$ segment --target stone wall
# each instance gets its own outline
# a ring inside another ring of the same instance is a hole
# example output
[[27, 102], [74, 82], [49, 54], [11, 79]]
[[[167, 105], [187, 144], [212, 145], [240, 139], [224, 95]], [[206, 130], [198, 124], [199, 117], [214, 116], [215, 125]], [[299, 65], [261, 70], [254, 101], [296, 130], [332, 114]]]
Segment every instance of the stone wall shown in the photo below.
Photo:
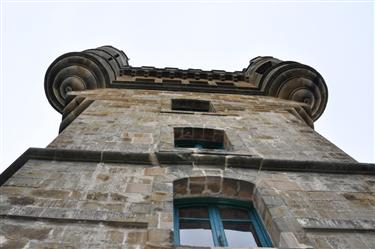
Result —
[[[316, 132], [310, 127], [312, 123], [307, 114], [308, 108], [299, 103], [266, 96], [251, 96], [199, 93], [179, 93], [156, 91], [107, 89], [73, 93], [89, 100], [95, 100], [71, 123], [62, 132], [48, 147], [52, 148], [109, 151], [137, 152], [172, 151], [180, 150], [174, 147], [173, 132], [173, 127], [193, 127], [210, 128], [224, 130], [229, 141], [232, 146], [228, 153], [244, 154], [271, 159], [280, 159], [322, 161], [355, 162], [352, 158]], [[175, 98], [209, 100], [216, 112], [184, 112], [171, 110], [171, 101]]]
[[184, 186], [187, 194], [202, 194], [208, 196], [219, 196], [252, 201], [263, 221], [276, 248], [357, 248], [370, 249], [375, 247], [375, 182], [372, 175], [353, 175], [292, 172], [260, 171], [252, 169], [228, 168], [200, 165], [140, 165], [117, 163], [99, 163], [35, 160], [29, 160], [20, 170], [1, 187], [0, 226], [0, 239], [3, 248], [171, 248], [173, 239], [173, 198], [183, 198]]
[[[0, 187], [0, 246], [4, 248], [173, 248], [173, 200], [178, 198], [205, 196], [245, 200], [252, 202], [260, 216], [276, 248], [285, 249], [319, 248], [326, 249], [347, 248], [375, 249], [375, 182], [369, 165], [359, 165], [352, 158], [314, 131], [308, 107], [303, 104], [271, 97], [200, 93], [113, 89], [102, 89], [71, 93], [67, 98], [68, 103], [63, 111], [62, 133], [46, 148], [34, 150], [35, 157], [30, 153], [18, 160], [10, 174], [21, 168]], [[225, 131], [226, 149], [213, 149], [179, 148], [174, 146], [174, 131], [175, 127], [192, 127]], [[210, 113], [171, 110], [171, 98], [204, 100], [211, 101]]]

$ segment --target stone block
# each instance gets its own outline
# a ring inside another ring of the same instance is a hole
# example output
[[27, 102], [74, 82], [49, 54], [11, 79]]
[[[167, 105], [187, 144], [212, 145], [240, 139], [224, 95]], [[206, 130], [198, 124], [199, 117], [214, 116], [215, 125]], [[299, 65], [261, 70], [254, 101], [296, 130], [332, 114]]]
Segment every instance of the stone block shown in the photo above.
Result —
[[135, 244], [140, 245], [145, 243], [147, 239], [147, 234], [149, 234], [145, 231], [129, 231], [126, 238], [126, 243], [131, 244]]
[[151, 195], [151, 200], [154, 201], [165, 201], [172, 200], [173, 196], [172, 198], [172, 193], [158, 192], [153, 192]]
[[146, 176], [150, 176], [161, 175], [165, 174], [166, 170], [165, 168], [157, 167], [152, 167], [148, 168], [145, 168], [144, 173]]
[[282, 232], [280, 235], [280, 239], [279, 246], [277, 246], [281, 249], [315, 249], [311, 246], [310, 246], [303, 244], [299, 243], [299, 242], [293, 233], [289, 232]]
[[149, 184], [131, 183], [128, 183], [126, 187], [126, 192], [131, 193], [144, 193], [144, 194], [152, 192], [151, 191], [151, 185]]
[[238, 185], [238, 181], [237, 181], [234, 179], [232, 179], [224, 178], [222, 188], [222, 193], [226, 195], [227, 196], [236, 196], [238, 193], [239, 186]]
[[102, 201], [107, 201], [108, 199], [109, 193], [93, 192], [89, 192], [86, 197], [88, 201], [89, 200]]
[[124, 232], [121, 231], [111, 230], [109, 231], [108, 232], [109, 242], [113, 243], [122, 244], [122, 243], [124, 240]]
[[0, 190], [0, 194], [3, 195], [26, 195], [29, 191], [29, 189], [28, 188], [13, 186], [1, 186]]
[[184, 178], [182, 179], [181, 179], [174, 181], [173, 186], [173, 190], [175, 195], [186, 195], [188, 190], [188, 178]]
[[15, 240], [4, 239], [4, 240], [0, 242], [0, 245], [2, 249], [21, 249], [25, 248], [25, 246], [28, 242], [27, 240], [23, 240], [19, 238]]
[[173, 192], [173, 188], [172, 183], [164, 183], [164, 182], [162, 183], [154, 182], [152, 186], [152, 191], [155, 192], [167, 192], [171, 193]]
[[110, 193], [109, 198], [111, 201], [118, 202], [127, 202], [125, 201], [129, 198], [128, 197], [118, 193]]
[[189, 188], [190, 192], [190, 194], [194, 195], [199, 194], [201, 194], [205, 188], [205, 183], [203, 182], [190, 182]]
[[103, 181], [104, 182], [109, 180], [110, 178], [110, 176], [106, 174], [98, 174], [97, 177], [97, 179]]
[[264, 196], [263, 199], [264, 202], [267, 208], [268, 208], [276, 206], [281, 206], [285, 205], [282, 199], [278, 196]]
[[69, 197], [70, 191], [61, 190], [47, 189], [36, 189], [31, 191], [31, 195], [42, 198], [60, 199], [64, 199], [67, 198], [68, 195]]
[[11, 238], [12, 239], [17, 240], [21, 238], [33, 240], [43, 240], [47, 238], [49, 233], [52, 229], [53, 228], [44, 228], [28, 227], [20, 225], [16, 225], [8, 224], [1, 228], [2, 232], [4, 232], [5, 233], [7, 238]]
[[129, 206], [129, 210], [130, 212], [139, 213], [149, 214], [151, 211], [151, 204], [149, 203], [131, 203], [130, 208]]
[[210, 178], [208, 178], [206, 182], [206, 187], [210, 194], [211, 193], [219, 193], [221, 190], [221, 180], [214, 179]]
[[35, 199], [31, 197], [25, 196], [18, 196], [20, 197], [14, 196], [10, 196], [9, 198], [8, 196], [9, 203], [13, 205], [30, 205], [34, 203], [35, 201]]
[[43, 178], [39, 178], [23, 177], [14, 177], [10, 179], [5, 183], [5, 186], [13, 186], [31, 188], [36, 188], [40, 187], [41, 183], [43, 182]]
[[148, 229], [147, 240], [149, 242], [153, 243], [170, 244], [172, 243], [172, 239], [173, 235], [171, 230], [167, 229], [158, 229], [154, 228], [152, 229]]

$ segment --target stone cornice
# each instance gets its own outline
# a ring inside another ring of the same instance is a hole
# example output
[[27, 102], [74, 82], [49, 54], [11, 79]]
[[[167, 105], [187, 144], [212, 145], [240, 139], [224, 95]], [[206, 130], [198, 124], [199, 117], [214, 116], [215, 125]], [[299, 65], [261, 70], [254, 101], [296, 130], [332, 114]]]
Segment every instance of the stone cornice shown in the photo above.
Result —
[[106, 151], [71, 150], [63, 149], [41, 148], [29, 148], [0, 175], [0, 185], [2, 185], [30, 159], [64, 161], [98, 162], [109, 163], [123, 163], [147, 165], [166, 165], [170, 166], [177, 165], [208, 165], [213, 165], [219, 167], [226, 167], [243, 168], [268, 171], [299, 172], [335, 174], [352, 174], [375, 175], [375, 164], [361, 163], [334, 162], [330, 161], [302, 161], [273, 159], [261, 158], [256, 156], [243, 154], [212, 153], [166, 151], [161, 151], [153, 153], [130, 153]]
[[189, 69], [182, 69], [167, 67], [163, 68], [159, 68], [148, 66], [134, 67], [126, 66], [121, 69], [121, 75], [138, 76], [148, 77], [169, 78], [191, 79], [200, 80], [208, 80], [229, 81], [233, 81], [235, 82], [240, 81], [244, 81], [248, 82], [248, 78], [245, 74], [245, 69], [241, 71], [228, 72], [223, 70], [213, 70]]
[[165, 84], [151, 83], [139, 81], [140, 82], [130, 81], [113, 81], [111, 84], [111, 88], [132, 89], [158, 90], [168, 91], [197, 92], [215, 93], [230, 94], [255, 95], [264, 95], [264, 93], [258, 89], [253, 87], [231, 87], [208, 85], [179, 84]]

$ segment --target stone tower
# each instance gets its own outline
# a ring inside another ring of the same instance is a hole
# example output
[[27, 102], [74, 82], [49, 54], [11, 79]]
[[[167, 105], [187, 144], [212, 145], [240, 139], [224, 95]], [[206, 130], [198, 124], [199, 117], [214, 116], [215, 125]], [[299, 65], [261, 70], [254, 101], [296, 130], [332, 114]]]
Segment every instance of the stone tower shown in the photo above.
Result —
[[62, 116], [59, 136], [46, 148], [30, 148], [22, 155], [1, 175], [0, 242], [2, 248], [194, 248], [221, 247], [244, 248], [264, 247], [286, 249], [316, 248], [329, 249], [338, 248], [375, 249], [375, 165], [359, 163], [314, 131], [314, 123], [324, 111], [327, 101], [327, 87], [321, 75], [311, 67], [293, 61], [284, 61], [271, 57], [255, 57], [248, 67], [240, 71], [231, 72], [213, 70], [143, 67], [130, 67], [125, 53], [109, 45], [99, 48], [65, 54], [57, 58], [48, 69], [45, 78], [45, 92], [50, 103]]

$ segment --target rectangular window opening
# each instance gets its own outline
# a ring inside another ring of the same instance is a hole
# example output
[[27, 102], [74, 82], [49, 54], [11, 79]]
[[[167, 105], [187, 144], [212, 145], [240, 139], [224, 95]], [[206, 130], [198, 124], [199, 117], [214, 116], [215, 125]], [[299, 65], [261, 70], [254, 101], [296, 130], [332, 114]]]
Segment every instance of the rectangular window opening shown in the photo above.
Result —
[[139, 82], [154, 83], [155, 81], [155, 79], [149, 78], [136, 78], [135, 81], [138, 82]]
[[190, 85], [197, 86], [207, 86], [209, 85], [207, 81], [198, 81], [190, 80], [189, 83]]
[[215, 111], [210, 101], [203, 100], [187, 99], [172, 99], [171, 108], [173, 110], [183, 111], [202, 112], [215, 112]]
[[180, 127], [179, 127], [175, 127], [174, 130], [174, 143], [175, 147], [189, 148], [206, 149], [229, 149], [230, 145], [229, 141], [224, 131], [220, 130], [205, 128]]

